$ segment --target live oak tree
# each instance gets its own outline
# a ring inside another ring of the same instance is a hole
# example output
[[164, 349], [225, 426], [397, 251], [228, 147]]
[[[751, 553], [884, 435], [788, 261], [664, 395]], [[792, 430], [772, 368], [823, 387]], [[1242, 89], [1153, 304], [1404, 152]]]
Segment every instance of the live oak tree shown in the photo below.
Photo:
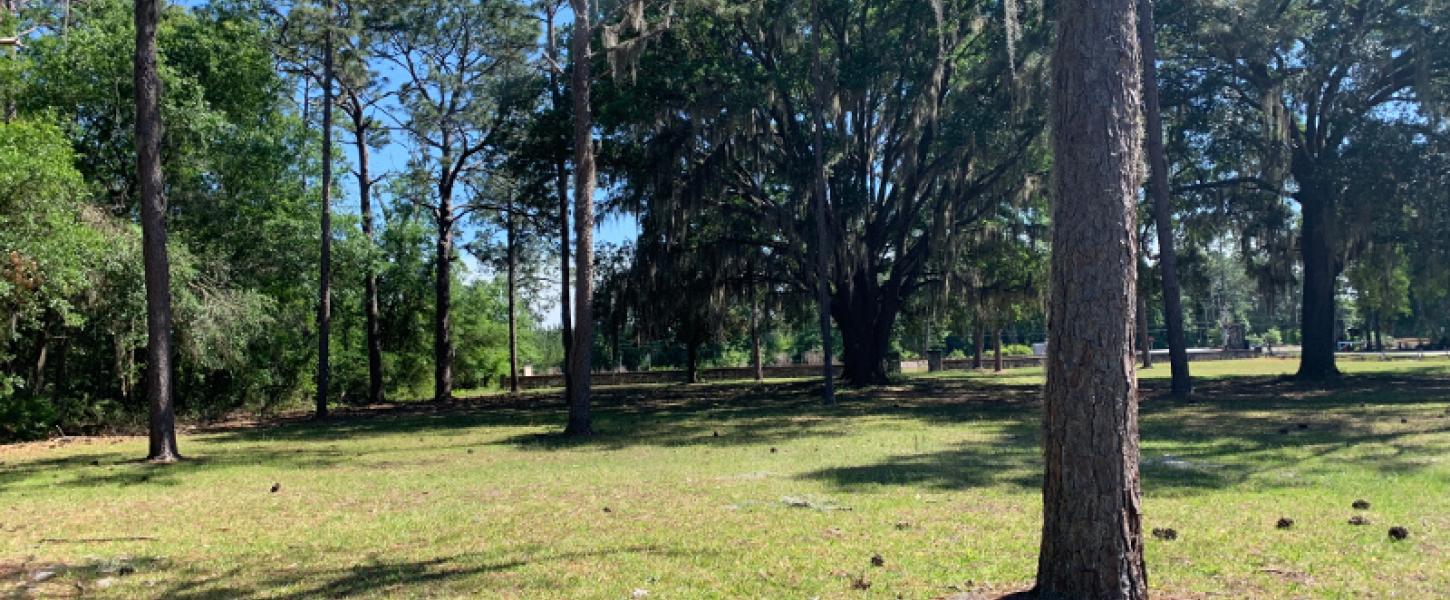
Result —
[[[1005, 32], [986, 15], [994, 7], [969, 0], [941, 3], [821, 0], [820, 50], [814, 52], [809, 3], [786, 1], [681, 11], [672, 33], [642, 59], [639, 88], [650, 92], [632, 100], [633, 115], [623, 119], [636, 133], [640, 122], [651, 123], [643, 142], [657, 169], [633, 183], [636, 192], [688, 204], [693, 218], [744, 214], [755, 226], [736, 233], [771, 251], [795, 286], [804, 291], [830, 290], [830, 314], [842, 334], [845, 379], [861, 385], [886, 381], [885, 359], [904, 301], [932, 281], [927, 266], [948, 238], [988, 214], [1022, 182], [1021, 168], [1042, 128], [1041, 117], [1031, 109], [1032, 94], [1016, 94], [1040, 77], [1043, 29], [1026, 18], [1016, 72], [1002, 49]], [[818, 201], [814, 164], [818, 155], [827, 173], [824, 206]], [[821, 105], [823, 126], [815, 127], [811, 107]], [[826, 257], [828, 278], [822, 282], [818, 259]], [[829, 230], [823, 243], [817, 224]]]
[[1043, 528], [1035, 592], [1042, 598], [1146, 599], [1147, 581], [1143, 551], [1136, 378], [1132, 348], [1136, 294], [1136, 199], [1141, 184], [1142, 136], [1141, 73], [1134, 0], [1070, 0], [1058, 4], [1057, 37], [1052, 63], [1051, 105], [1053, 165], [1052, 194], [1052, 248], [1048, 330], [1047, 380], [1044, 392], [1044, 443]]
[[727, 233], [729, 227], [717, 222], [696, 221], [668, 234], [657, 229], [662, 219], [646, 218], [635, 252], [632, 276], [639, 305], [639, 332], [654, 339], [672, 338], [685, 349], [685, 383], [699, 383], [702, 346], [723, 339], [726, 332], [743, 330], [743, 326], [730, 309], [731, 302], [740, 299], [730, 291], [750, 285], [750, 248], [731, 243]]
[[1419, 234], [1423, 227], [1443, 225], [1443, 210], [1434, 206], [1448, 204], [1441, 181], [1446, 160], [1438, 151], [1447, 141], [1441, 136], [1429, 135], [1418, 125], [1374, 123], [1359, 130], [1361, 151], [1347, 153], [1339, 166], [1349, 174], [1342, 188], [1344, 202], [1341, 209], [1356, 225], [1343, 232], [1350, 252], [1345, 276], [1368, 348], [1383, 351], [1386, 328], [1393, 334], [1400, 319], [1412, 315], [1412, 298], [1433, 299], [1440, 291], [1439, 279], [1429, 270], [1415, 268], [1414, 255], [1433, 261], [1445, 243], [1434, 243]]
[[161, 151], [160, 76], [158, 72], [156, 35], [159, 22], [159, 0], [136, 0], [134, 11], [135, 34], [134, 77], [136, 112], [137, 177], [141, 192], [141, 215], [147, 308], [147, 341], [146, 392], [150, 403], [148, 461], [166, 463], [180, 460], [175, 430], [175, 411], [172, 394], [172, 318], [170, 269], [167, 250], [166, 207]]
[[1350, 153], [1371, 152], [1360, 133], [1375, 121], [1413, 123], [1441, 113], [1450, 66], [1450, 47], [1441, 42], [1450, 30], [1450, 11], [1434, 0], [1399, 2], [1385, 0], [1312, 2], [1260, 0], [1242, 3], [1186, 2], [1177, 20], [1185, 30], [1178, 41], [1185, 68], [1199, 74], [1188, 81], [1197, 111], [1215, 115], [1199, 132], [1211, 131], [1218, 152], [1212, 152], [1208, 163], [1219, 176], [1193, 185], [1194, 189], [1231, 186], [1256, 188], [1272, 203], [1285, 196], [1297, 203], [1300, 217], [1298, 248], [1302, 269], [1302, 355], [1298, 376], [1309, 380], [1336, 376], [1336, 282], [1352, 257], [1346, 231], [1357, 225], [1344, 210], [1346, 173], [1340, 165]]

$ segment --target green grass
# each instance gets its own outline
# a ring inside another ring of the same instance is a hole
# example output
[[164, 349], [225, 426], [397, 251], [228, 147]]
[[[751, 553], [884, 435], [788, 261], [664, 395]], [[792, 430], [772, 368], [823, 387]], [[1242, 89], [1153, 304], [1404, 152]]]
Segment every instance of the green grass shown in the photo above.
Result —
[[[563, 410], [546, 396], [362, 410], [322, 424], [301, 422], [190, 433], [180, 441], [188, 462], [168, 467], [138, 463], [145, 440], [115, 437], [0, 448], [0, 594], [186, 598], [371, 596], [376, 597], [627, 598], [638, 588], [657, 598], [935, 598], [961, 591], [1010, 591], [1031, 585], [1040, 524], [1038, 375], [1024, 371], [1005, 376], [952, 374], [914, 377], [892, 387], [846, 392], [838, 409], [817, 406], [812, 383], [656, 387], [602, 391], [595, 439], [568, 442], [555, 437]], [[1353, 374], [1327, 389], [1304, 387], [1274, 375], [1292, 371], [1294, 362], [1270, 360], [1193, 363], [1202, 379], [1193, 402], [1157, 397], [1167, 382], [1149, 379], [1142, 414], [1145, 529], [1174, 527], [1178, 541], [1147, 540], [1150, 580], [1159, 597], [1433, 597], [1450, 588], [1450, 360], [1341, 365]], [[1392, 543], [1385, 534], [1391, 524], [1408, 527], [1410, 539]], [[50, 569], [58, 576], [33, 584], [33, 573]], [[1349, 508], [1358, 497], [1374, 503], [1368, 512]], [[1274, 528], [1281, 515], [1297, 521], [1291, 530]], [[1370, 518], [1370, 526], [1348, 525], [1355, 513]], [[867, 591], [851, 589], [860, 576], [872, 583]], [[1167, 376], [1166, 364], [1144, 375]]]

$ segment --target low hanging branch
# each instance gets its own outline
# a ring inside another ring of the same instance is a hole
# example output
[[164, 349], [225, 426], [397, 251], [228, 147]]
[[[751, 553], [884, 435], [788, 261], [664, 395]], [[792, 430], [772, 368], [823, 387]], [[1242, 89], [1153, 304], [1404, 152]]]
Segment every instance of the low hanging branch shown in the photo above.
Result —
[[0, 37], [0, 47], [24, 48], [25, 46], [23, 40], [36, 30], [35, 27], [16, 34], [14, 37]]

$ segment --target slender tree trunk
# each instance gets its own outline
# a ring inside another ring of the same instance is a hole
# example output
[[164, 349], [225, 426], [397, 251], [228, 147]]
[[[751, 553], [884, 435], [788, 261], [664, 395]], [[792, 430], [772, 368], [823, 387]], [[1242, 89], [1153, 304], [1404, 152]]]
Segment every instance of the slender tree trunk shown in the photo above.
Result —
[[975, 350], [972, 360], [971, 368], [975, 370], [981, 369], [983, 365], [983, 357], [985, 350], [985, 342], [986, 332], [979, 314], [974, 323]]
[[1002, 341], [1002, 330], [998, 328], [993, 330], [994, 341], [993, 345], [994, 353], [994, 363], [993, 370], [998, 373], [1002, 372], [1004, 368]]
[[166, 226], [166, 204], [161, 159], [160, 81], [157, 66], [156, 34], [159, 16], [159, 0], [134, 0], [134, 15], [136, 34], [134, 65], [134, 86], [136, 97], [136, 137], [138, 173], [142, 191], [141, 206], [144, 268], [147, 303], [147, 342], [146, 391], [149, 401], [149, 438], [148, 461], [168, 464], [180, 459], [176, 438], [172, 386], [172, 318]]
[[55, 317], [48, 310], [43, 321], [43, 326], [36, 338], [35, 360], [29, 384], [30, 389], [34, 395], [39, 396], [44, 395], [45, 375], [45, 370], [47, 363], [50, 337], [55, 323]]
[[556, 165], [559, 189], [560, 218], [559, 222], [560, 232], [560, 296], [561, 330], [564, 364], [561, 370], [565, 376], [565, 401], [572, 400], [573, 379], [568, 375], [573, 343], [573, 335], [571, 293], [571, 271], [570, 264], [571, 256], [569, 222], [569, 211], [567, 187], [567, 171], [562, 163]]
[[[1302, 302], [1302, 343], [1301, 364], [1297, 375], [1300, 379], [1315, 380], [1337, 376], [1339, 372], [1335, 364], [1336, 338], [1335, 305], [1335, 274], [1327, 231], [1332, 208], [1326, 200], [1312, 192], [1300, 197], [1302, 219], [1301, 250], [1304, 272], [1304, 284]], [[1304, 185], [1313, 185], [1312, 180]]]
[[[567, 164], [561, 157], [554, 164], [555, 185], [558, 198], [560, 247], [560, 296], [561, 332], [564, 360], [565, 402], [571, 402], [573, 398], [573, 381], [569, 374], [573, 332], [572, 323], [570, 260], [571, 256], [570, 243], [568, 177]], [[564, 96], [557, 71], [551, 69], [549, 75], [551, 100], [555, 108], [564, 107]], [[546, 20], [548, 51], [550, 57], [558, 65], [560, 57], [557, 46], [552, 11]]]
[[1147, 312], [1147, 304], [1140, 293], [1137, 305], [1137, 317], [1138, 335], [1137, 337], [1140, 348], [1142, 360], [1142, 369], [1153, 369], [1152, 347], [1149, 332]]
[[324, 31], [322, 130], [321, 160], [322, 164], [320, 234], [321, 245], [320, 256], [319, 298], [317, 312], [318, 342], [318, 359], [316, 373], [316, 403], [315, 418], [325, 418], [328, 413], [328, 399], [330, 388], [331, 273], [331, 249], [332, 245], [331, 212], [333, 174], [332, 169], [333, 77], [333, 53], [331, 20], [333, 15], [332, 0], [326, 3], [326, 22]]
[[816, 259], [817, 298], [819, 313], [819, 327], [822, 344], [822, 357], [823, 400], [828, 405], [835, 405], [834, 382], [835, 375], [832, 360], [830, 269], [829, 265], [832, 249], [829, 229], [830, 223], [824, 162], [824, 105], [826, 101], [826, 90], [820, 56], [821, 50], [820, 11], [819, 0], [812, 0], [812, 81], [815, 91], [812, 107], [813, 133], [813, 180], [812, 193], [814, 205], [817, 252]]
[[56, 363], [55, 391], [53, 393], [55, 397], [62, 397], [67, 392], [64, 387], [69, 380], [69, 370], [71, 342], [71, 336], [63, 336], [57, 352]]
[[594, 194], [596, 174], [593, 141], [593, 117], [591, 105], [592, 70], [591, 55], [592, 18], [589, 0], [569, 0], [574, 14], [575, 34], [571, 42], [572, 86], [574, 115], [575, 193], [575, 233], [577, 248], [575, 255], [575, 321], [567, 375], [571, 383], [568, 422], [565, 433], [572, 436], [592, 436], [591, 399], [591, 373], [593, 334], [592, 302]]
[[761, 340], [759, 325], [760, 314], [756, 283], [751, 282], [751, 316], [750, 325], [751, 339], [752, 367], [754, 380], [758, 383], [764, 380]]
[[1138, 30], [1142, 52], [1143, 99], [1145, 110], [1146, 150], [1151, 168], [1149, 187], [1158, 242], [1160, 268], [1162, 280], [1164, 315], [1170, 359], [1172, 396], [1182, 398], [1191, 395], [1192, 384], [1184, 330], [1183, 315], [1167, 164], [1164, 143], [1156, 64], [1156, 37], [1152, 0], [1138, 0], [1139, 21]]
[[517, 252], [516, 223], [513, 212], [513, 199], [511, 195], [508, 201], [506, 236], [507, 254], [508, 333], [510, 374], [510, 392], [516, 395], [519, 391], [518, 368], [516, 303], [517, 289]]
[[1373, 312], [1374, 337], [1375, 339], [1374, 344], [1376, 351], [1383, 352], [1384, 350], [1381, 319], [1380, 313], [1378, 310]]
[[1051, 278], [1044, 418], [1045, 437], [1044, 518], [1036, 591], [1040, 598], [1146, 599], [1147, 581], [1143, 552], [1137, 407], [1138, 390], [1132, 348], [1136, 295], [1135, 220], [1141, 173], [1141, 66], [1136, 33], [1135, 0], [1067, 0], [1058, 4], [1058, 32], [1052, 67], [1051, 128], [1054, 159]]
[[928, 307], [923, 325], [923, 332], [921, 352], [922, 358], [925, 358], [931, 350], [931, 312]]
[[[380, 306], [378, 296], [378, 280], [373, 264], [370, 260], [366, 263], [364, 281], [365, 287], [364, 308], [366, 323], [366, 341], [369, 370], [369, 402], [376, 404], [384, 401], [384, 392]], [[372, 181], [370, 177], [369, 150], [367, 143], [368, 123], [361, 104], [354, 95], [352, 100], [355, 111], [353, 115], [356, 151], [358, 155], [358, 169], [357, 174], [363, 235], [371, 250], [375, 239], [371, 195]]]
[[611, 336], [612, 362], [615, 372], [623, 372], [622, 360], [621, 339], [622, 332], [619, 327], [615, 327], [612, 332]]

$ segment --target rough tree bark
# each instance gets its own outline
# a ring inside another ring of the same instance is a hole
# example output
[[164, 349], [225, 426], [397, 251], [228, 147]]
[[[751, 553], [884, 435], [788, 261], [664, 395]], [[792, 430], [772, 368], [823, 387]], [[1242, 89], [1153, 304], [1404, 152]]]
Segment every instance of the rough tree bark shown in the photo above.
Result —
[[[817, 240], [816, 264], [817, 286], [817, 299], [819, 307], [819, 327], [822, 344], [823, 367], [822, 372], [824, 402], [829, 405], [835, 405], [834, 382], [834, 371], [832, 360], [831, 317], [832, 313], [829, 271], [829, 258], [831, 254], [827, 189], [824, 161], [824, 133], [825, 121], [823, 115], [826, 92], [820, 57], [821, 47], [820, 15], [819, 0], [813, 0], [811, 4], [812, 16], [812, 82], [816, 89], [812, 106], [813, 134], [813, 179], [812, 194], [816, 224]], [[869, 348], [862, 352], [872, 352]], [[869, 377], [873, 374], [860, 374]]]
[[575, 254], [574, 326], [567, 377], [571, 384], [568, 421], [564, 434], [574, 436], [592, 435], [590, 384], [593, 337], [592, 303], [594, 194], [596, 173], [592, 133], [593, 121], [591, 102], [592, 71], [591, 56], [592, 17], [589, 0], [569, 0], [573, 12], [575, 33], [571, 42], [571, 86], [574, 114], [573, 138], [575, 174], [575, 233], [577, 248]]
[[1156, 65], [1156, 34], [1152, 0], [1140, 0], [1137, 7], [1139, 15], [1138, 31], [1142, 54], [1142, 71], [1143, 99], [1145, 110], [1146, 150], [1151, 169], [1148, 193], [1151, 197], [1159, 251], [1159, 264], [1162, 280], [1164, 315], [1170, 359], [1171, 379], [1171, 395], [1181, 398], [1191, 395], [1192, 385], [1183, 321], [1183, 315], [1167, 164], [1163, 138], [1163, 131]]
[[1044, 417], [1045, 438], [1044, 521], [1035, 592], [1045, 598], [1144, 599], [1147, 595], [1141, 528], [1136, 376], [1132, 348], [1136, 296], [1135, 221], [1142, 155], [1140, 59], [1135, 28], [1135, 0], [1067, 0], [1058, 4], [1058, 32], [1052, 68], [1051, 129], [1054, 160], [1051, 279]]
[[172, 318], [166, 226], [166, 204], [161, 159], [160, 81], [157, 66], [156, 35], [159, 17], [159, 0], [134, 0], [135, 29], [134, 82], [136, 109], [136, 134], [138, 177], [142, 191], [141, 206], [144, 274], [147, 303], [147, 342], [146, 391], [149, 401], [149, 436], [148, 461], [160, 463], [175, 462], [181, 458], [177, 447], [172, 390]]
[[1330, 378], [1339, 374], [1335, 361], [1336, 341], [1335, 292], [1336, 271], [1328, 237], [1333, 208], [1327, 197], [1313, 188], [1314, 182], [1311, 177], [1298, 178], [1301, 188], [1298, 197], [1302, 216], [1301, 243], [1304, 283], [1302, 302], [1302, 350], [1300, 367], [1296, 376], [1301, 379], [1314, 380]]
[[[446, 401], [452, 399], [452, 361], [454, 354], [451, 332], [451, 267], [453, 251], [452, 183], [444, 172], [439, 185], [439, 203], [435, 217], [437, 236], [435, 251], [435, 312], [434, 317], [435, 401]], [[447, 137], [445, 134], [443, 166], [450, 164], [447, 147]]]
[[843, 347], [842, 377], [853, 385], [868, 386], [888, 383], [886, 371], [886, 355], [890, 346], [896, 320], [899, 316], [903, 300], [899, 283], [894, 280], [879, 281], [875, 270], [863, 267], [851, 269], [839, 274], [835, 284], [836, 291], [829, 303], [835, 322], [839, 328]]
[[314, 417], [319, 419], [327, 417], [330, 382], [331, 277], [331, 252], [332, 244], [331, 213], [333, 175], [332, 162], [333, 88], [333, 49], [331, 20], [333, 12], [333, 0], [329, 0], [325, 5], [323, 41], [324, 50], [322, 80], [323, 96], [322, 106], [321, 187], [319, 300], [317, 310], [318, 344], [318, 359], [315, 380], [316, 385], [315, 412]]

